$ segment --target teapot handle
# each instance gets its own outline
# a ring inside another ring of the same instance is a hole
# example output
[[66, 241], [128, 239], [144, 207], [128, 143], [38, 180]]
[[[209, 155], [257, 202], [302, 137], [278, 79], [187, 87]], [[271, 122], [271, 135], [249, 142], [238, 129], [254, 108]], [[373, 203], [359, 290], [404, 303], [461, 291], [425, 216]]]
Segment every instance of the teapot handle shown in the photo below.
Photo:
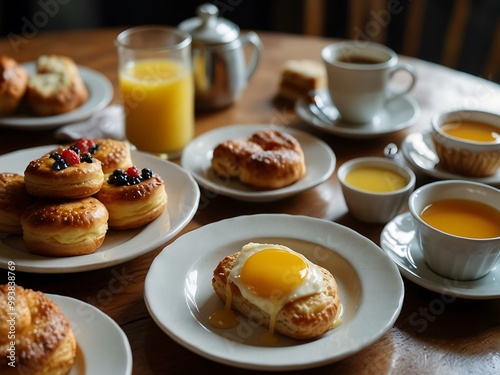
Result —
[[242, 44], [244, 47], [248, 42], [253, 46], [253, 50], [249, 60], [246, 72], [246, 76], [247, 82], [254, 73], [259, 63], [263, 47], [261, 40], [255, 32], [250, 31], [246, 35], [241, 38]]

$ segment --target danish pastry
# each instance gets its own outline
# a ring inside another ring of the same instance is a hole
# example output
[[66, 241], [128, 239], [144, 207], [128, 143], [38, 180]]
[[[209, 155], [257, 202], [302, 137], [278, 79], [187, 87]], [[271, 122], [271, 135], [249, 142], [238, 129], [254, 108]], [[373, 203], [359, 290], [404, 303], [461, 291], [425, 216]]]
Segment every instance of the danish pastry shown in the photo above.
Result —
[[130, 148], [128, 143], [121, 141], [107, 138], [99, 139], [95, 139], [81, 138], [69, 144], [56, 148], [55, 152], [61, 152], [65, 148], [77, 148], [80, 154], [86, 153], [90, 153], [93, 157], [101, 162], [102, 168], [104, 174], [109, 174], [118, 169], [125, 169], [133, 164], [131, 158]]
[[[0, 285], [0, 373], [5, 374], [11, 373], [28, 375], [57, 374], [63, 375], [69, 373], [74, 363], [76, 352], [76, 341], [68, 319], [62, 312], [55, 302], [48, 298], [44, 293], [17, 286]], [[12, 298], [15, 298], [15, 310], [17, 314], [13, 318], [12, 311]], [[11, 351], [11, 341], [15, 341], [15, 356]], [[12, 334], [11, 321], [15, 320], [14, 337]], [[9, 371], [14, 368], [9, 363], [15, 363], [15, 371]]]
[[113, 172], [109, 177], [95, 197], [105, 205], [109, 213], [109, 227], [115, 229], [129, 229], [143, 226], [157, 218], [164, 210], [167, 204], [167, 194], [165, 189], [164, 182], [160, 176], [147, 168], [140, 170], [137, 167], [133, 166], [124, 171], [120, 169]]
[[0, 56], [0, 115], [9, 115], [15, 112], [19, 107], [26, 92], [28, 85], [29, 75], [26, 69], [17, 63], [17, 61], [10, 57], [6, 56]]
[[238, 177], [242, 183], [246, 184], [258, 189], [278, 189], [295, 183], [305, 175], [306, 169], [303, 151], [297, 139], [291, 135], [277, 130], [265, 130], [256, 133], [244, 140], [229, 140], [217, 145], [213, 152], [211, 163], [213, 171], [218, 175], [225, 177]]
[[30, 162], [25, 170], [24, 175], [27, 190], [32, 195], [38, 197], [60, 200], [69, 199], [76, 199], [90, 196], [96, 193], [101, 187], [104, 182], [104, 175], [102, 169], [101, 162], [93, 157], [88, 153], [80, 154], [71, 149], [64, 149], [61, 153], [57, 152], [45, 155]]
[[219, 262], [213, 273], [212, 286], [216, 293], [226, 304], [226, 308], [231, 307], [242, 314], [268, 328], [271, 334], [275, 332], [297, 339], [311, 339], [319, 337], [339, 323], [341, 308], [338, 286], [334, 277], [329, 271], [308, 261], [305, 257], [282, 245], [249, 243], [238, 252], [227, 256]]
[[103, 244], [108, 227], [108, 211], [102, 203], [93, 197], [89, 197], [81, 199], [58, 202], [43, 200], [39, 200], [25, 210], [20, 218], [23, 231], [23, 239], [29, 251], [35, 254], [47, 256], [73, 256], [93, 253]]
[[83, 104], [88, 98], [88, 91], [80, 76], [78, 69], [74, 61], [68, 57], [53, 55], [41, 55], [37, 61], [37, 69], [36, 73], [30, 77], [27, 91], [26, 100], [28, 107], [36, 114], [42, 116], [55, 115], [69, 112]]
[[0, 233], [7, 234], [22, 234], [22, 229], [20, 221], [22, 213], [33, 201], [32, 197], [28, 193], [24, 181], [24, 177], [16, 173], [0, 173]]

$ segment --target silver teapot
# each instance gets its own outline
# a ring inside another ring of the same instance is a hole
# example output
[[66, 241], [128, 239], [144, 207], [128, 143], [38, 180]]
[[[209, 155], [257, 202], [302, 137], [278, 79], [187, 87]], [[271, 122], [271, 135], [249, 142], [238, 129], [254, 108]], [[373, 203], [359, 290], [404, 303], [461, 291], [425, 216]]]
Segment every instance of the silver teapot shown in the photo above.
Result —
[[[237, 25], [226, 19], [219, 17], [219, 9], [213, 4], [208, 3], [200, 5], [197, 9], [197, 17], [188, 19], [178, 24], [178, 29], [192, 36], [192, 61], [195, 89], [195, 109], [207, 110], [218, 109], [230, 105], [239, 99], [249, 80], [255, 71], [259, 63], [262, 50], [262, 43], [256, 32], [248, 32], [245, 36], [240, 36], [240, 31]], [[245, 48], [248, 44], [252, 49], [247, 63]]]

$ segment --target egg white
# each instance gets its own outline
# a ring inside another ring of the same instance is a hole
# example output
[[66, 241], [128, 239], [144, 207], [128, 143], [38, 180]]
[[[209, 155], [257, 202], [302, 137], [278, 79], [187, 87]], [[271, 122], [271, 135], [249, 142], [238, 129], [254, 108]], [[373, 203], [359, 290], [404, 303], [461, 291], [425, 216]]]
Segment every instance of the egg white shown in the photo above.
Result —
[[[296, 299], [310, 295], [319, 293], [322, 287], [323, 277], [316, 265], [311, 262], [303, 255], [292, 250], [286, 246], [273, 244], [248, 243], [247, 245], [243, 246], [241, 252], [236, 260], [228, 277], [228, 281], [234, 283], [239, 289], [243, 297], [274, 318], [284, 305]], [[308, 264], [308, 272], [304, 281], [288, 295], [285, 295], [280, 298], [266, 298], [258, 295], [253, 292], [251, 286], [244, 284], [241, 280], [241, 271], [243, 266], [250, 256], [261, 251], [270, 249], [278, 249], [288, 251], [301, 258]]]

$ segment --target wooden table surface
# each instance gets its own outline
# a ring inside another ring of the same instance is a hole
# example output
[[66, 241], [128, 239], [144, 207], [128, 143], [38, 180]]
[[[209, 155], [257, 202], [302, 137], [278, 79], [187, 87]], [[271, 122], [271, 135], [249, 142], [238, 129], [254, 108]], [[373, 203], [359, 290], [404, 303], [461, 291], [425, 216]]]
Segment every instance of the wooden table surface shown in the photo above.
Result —
[[[405, 295], [402, 310], [395, 324], [383, 337], [367, 348], [336, 363], [302, 372], [318, 374], [489, 374], [498, 373], [500, 366], [500, 299], [483, 300], [452, 298], [433, 292], [404, 279]], [[416, 124], [406, 130], [369, 140], [346, 139], [316, 131], [299, 119], [291, 108], [276, 102], [274, 98], [279, 83], [282, 64], [289, 59], [320, 59], [320, 49], [333, 41], [319, 38], [261, 32], [264, 50], [260, 65], [240, 100], [231, 107], [212, 113], [197, 114], [196, 135], [218, 127], [233, 124], [275, 124], [307, 131], [328, 143], [337, 156], [337, 167], [349, 159], [364, 156], [381, 156], [385, 146], [391, 142], [399, 145], [408, 134], [428, 129], [431, 117], [441, 111], [462, 108], [500, 110], [500, 88], [494, 83], [427, 62], [402, 57], [401, 60], [413, 64], [418, 74], [418, 83], [410, 96], [418, 102], [422, 112]], [[17, 272], [16, 280], [19, 285], [50, 293], [74, 297], [92, 304], [113, 318], [122, 328], [129, 339], [133, 354], [133, 374], [233, 373], [235, 369], [203, 358], [180, 346], [161, 331], [149, 315], [143, 299], [144, 279], [154, 258], [163, 249], [163, 245], [149, 253], [117, 266], [88, 272], [52, 275]], [[201, 205], [193, 219], [182, 231], [181, 235], [212, 222], [241, 215], [263, 213], [281, 213], [305, 215], [335, 222], [351, 228], [378, 244], [383, 225], [362, 224], [349, 216], [335, 172], [332, 177], [317, 187], [281, 201], [265, 203], [245, 203], [201, 190]], [[116, 66], [117, 60], [113, 42], [120, 29], [101, 29], [52, 34], [41, 32], [0, 39], [0, 51], [22, 62], [35, 60], [39, 55], [52, 53], [70, 56], [78, 63], [103, 73], [111, 80], [115, 90], [113, 102], [119, 103]], [[28, 131], [0, 127], [0, 154], [29, 147], [55, 143], [54, 130]], [[119, 291], [106, 299], [98, 297], [117, 282], [116, 275], [121, 275]], [[430, 177], [418, 175], [417, 185], [433, 181]], [[249, 369], [237, 373], [252, 373]]]

